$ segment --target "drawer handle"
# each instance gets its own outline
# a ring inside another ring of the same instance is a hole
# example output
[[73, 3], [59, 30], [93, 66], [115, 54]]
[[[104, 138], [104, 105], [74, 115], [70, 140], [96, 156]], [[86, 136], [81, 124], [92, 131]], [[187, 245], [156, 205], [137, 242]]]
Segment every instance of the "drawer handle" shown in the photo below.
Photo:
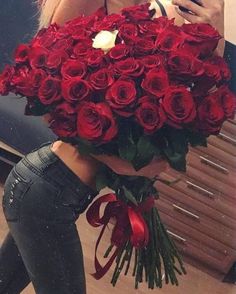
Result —
[[220, 132], [218, 136], [220, 138], [223, 140], [228, 142], [232, 144], [232, 145], [236, 145], [236, 140], [233, 138], [227, 135], [226, 135], [222, 132]]
[[204, 188], [189, 181], [186, 181], [187, 185], [187, 187], [193, 190], [195, 190], [201, 194], [206, 195], [210, 198], [214, 198], [214, 193], [209, 191]]
[[225, 174], [229, 174], [229, 170], [226, 168], [214, 162], [213, 161], [206, 158], [202, 156], [200, 156], [200, 158], [201, 162], [212, 167], [217, 170], [220, 171]]
[[168, 234], [175, 239], [184, 243], [188, 242], [187, 241], [186, 239], [174, 233], [169, 230], [167, 230]]
[[200, 220], [200, 217], [198, 215], [194, 214], [191, 212], [181, 207], [174, 204], [173, 203], [173, 208], [179, 212], [184, 214], [185, 215], [190, 217], [196, 220]]

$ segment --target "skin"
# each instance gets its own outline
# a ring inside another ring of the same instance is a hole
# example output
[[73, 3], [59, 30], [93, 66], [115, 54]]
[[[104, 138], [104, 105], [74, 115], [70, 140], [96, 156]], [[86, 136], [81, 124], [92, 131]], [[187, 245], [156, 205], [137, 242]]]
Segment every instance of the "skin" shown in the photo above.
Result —
[[[170, 167], [166, 161], [162, 159], [155, 159], [147, 166], [136, 172], [130, 163], [117, 157], [105, 155], [83, 157], [79, 154], [78, 150], [69, 144], [61, 141], [56, 141], [51, 148], [53, 152], [57, 154], [66, 165], [83, 181], [92, 187], [95, 187], [94, 178], [101, 162], [105, 164], [118, 174], [137, 175], [151, 177], [158, 175], [162, 172], [167, 172]], [[172, 4], [181, 5], [191, 9], [196, 15], [192, 15], [184, 14], [167, 0], [162, 0], [168, 15], [171, 18], [175, 18], [176, 25], [180, 25], [184, 23], [184, 19], [193, 22], [202, 22], [208, 20], [209, 23], [218, 25], [219, 19], [222, 19], [221, 15], [216, 13], [216, 9], [212, 2], [223, 2], [220, 0], [200, 0], [205, 3], [209, 1], [213, 6], [205, 9], [190, 5], [188, 0], [174, 0]], [[102, 0], [93, 0], [93, 5], [89, 5], [90, 1], [78, 0], [62, 0], [53, 17], [51, 23], [55, 22], [61, 25], [68, 20], [73, 18], [81, 14], [89, 15], [103, 5], [104, 1]], [[143, 3], [147, 1], [127, 0], [108, 0], [107, 4], [109, 13], [118, 13], [122, 7], [126, 7]], [[44, 119], [47, 123], [50, 117], [46, 115]], [[157, 11], [157, 17], [160, 16], [160, 11]], [[220, 29], [222, 29], [222, 25], [219, 25]], [[190, 6], [186, 6], [187, 2]], [[214, 14], [214, 18], [210, 17]]]

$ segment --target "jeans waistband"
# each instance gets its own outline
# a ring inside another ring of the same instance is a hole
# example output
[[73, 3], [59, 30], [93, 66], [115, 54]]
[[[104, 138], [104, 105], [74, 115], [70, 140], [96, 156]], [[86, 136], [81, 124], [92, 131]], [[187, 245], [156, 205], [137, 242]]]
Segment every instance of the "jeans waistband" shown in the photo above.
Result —
[[27, 166], [35, 173], [43, 177], [47, 180], [59, 186], [63, 186], [68, 185], [73, 189], [77, 190], [79, 188], [80, 190], [83, 185], [83, 191], [90, 194], [95, 196], [99, 193], [81, 181], [79, 177], [75, 174], [69, 168], [51, 149], [52, 142], [47, 144], [47, 145], [42, 147], [37, 150], [32, 152], [27, 155], [22, 159], [22, 163]]

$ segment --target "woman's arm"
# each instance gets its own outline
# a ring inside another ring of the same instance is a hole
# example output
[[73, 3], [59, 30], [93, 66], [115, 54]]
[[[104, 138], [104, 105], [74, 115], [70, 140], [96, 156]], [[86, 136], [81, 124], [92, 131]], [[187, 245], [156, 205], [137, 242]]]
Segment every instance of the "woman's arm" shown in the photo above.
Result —
[[163, 159], [159, 158], [155, 158], [146, 166], [137, 171], [134, 169], [131, 163], [127, 161], [115, 156], [105, 155], [92, 155], [92, 157], [105, 164], [112, 169], [115, 173], [123, 175], [138, 176], [145, 176], [149, 178], [153, 178], [163, 172], [167, 172], [167, 171], [170, 167], [167, 161]]
[[[179, 15], [189, 22], [194, 23], [207, 23], [211, 25], [216, 28], [223, 38], [224, 36], [224, 0], [198, 0], [201, 5], [202, 6], [198, 5], [190, 0], [172, 0], [172, 4], [176, 5], [175, 9]], [[217, 55], [223, 56], [225, 43], [224, 39], [221, 39], [215, 53], [219, 54]], [[182, 6], [193, 13], [184, 12], [179, 9], [179, 6]]]

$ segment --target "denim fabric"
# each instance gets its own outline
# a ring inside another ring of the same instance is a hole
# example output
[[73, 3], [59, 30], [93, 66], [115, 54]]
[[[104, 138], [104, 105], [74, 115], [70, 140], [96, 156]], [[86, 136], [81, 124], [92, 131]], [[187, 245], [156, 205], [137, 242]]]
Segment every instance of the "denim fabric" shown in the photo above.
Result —
[[83, 257], [80, 240], [75, 223], [79, 216], [91, 202], [98, 193], [81, 181], [50, 149], [50, 142], [46, 145], [28, 154], [18, 163], [14, 167], [6, 180], [2, 204], [5, 217], [10, 230], [3, 243], [0, 252], [0, 294], [18, 294], [32, 281], [36, 294], [85, 294], [86, 290]]

